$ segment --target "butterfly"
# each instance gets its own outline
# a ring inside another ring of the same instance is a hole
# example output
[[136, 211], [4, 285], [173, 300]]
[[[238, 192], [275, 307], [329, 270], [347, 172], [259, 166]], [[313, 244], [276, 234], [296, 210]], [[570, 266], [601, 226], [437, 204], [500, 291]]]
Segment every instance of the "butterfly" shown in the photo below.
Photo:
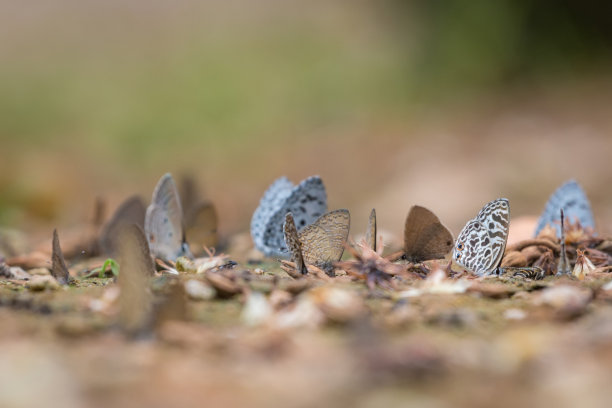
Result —
[[118, 233], [118, 248], [120, 268], [117, 280], [120, 288], [119, 302], [119, 323], [122, 329], [129, 335], [140, 335], [151, 327], [153, 308], [150, 279], [155, 271], [147, 238], [139, 226], [133, 224], [123, 226]]
[[120, 229], [126, 225], [135, 224], [142, 228], [144, 227], [146, 209], [143, 200], [137, 196], [131, 196], [124, 201], [116, 210], [112, 217], [103, 227], [99, 237], [98, 242], [101, 253], [110, 256], [115, 256], [117, 251], [117, 240]]
[[54, 228], [53, 234], [52, 247], [52, 263], [51, 274], [61, 285], [65, 285], [71, 282], [72, 279], [70, 275], [60, 246], [59, 237], [57, 232]]
[[187, 243], [188, 241], [193, 252], [201, 251], [204, 246], [208, 248], [218, 246], [218, 236], [217, 231], [218, 219], [216, 209], [212, 203], [207, 201], [195, 206], [185, 218], [185, 223], [186, 227], [185, 232]]
[[145, 217], [145, 233], [149, 243], [150, 249], [154, 256], [167, 260], [174, 260], [181, 256], [191, 256], [188, 246], [185, 241], [185, 236], [183, 226], [183, 214], [180, 200], [175, 183], [170, 173], [166, 173], [159, 181], [153, 193], [152, 199], [152, 203], [148, 206]]
[[366, 236], [365, 238], [367, 246], [375, 252], [376, 252], [377, 248], [377, 227], [376, 212], [373, 208], [369, 217], [368, 225], [368, 229], [366, 231]]
[[296, 263], [296, 269], [303, 274], [307, 273], [306, 264], [314, 265], [323, 269], [330, 270], [333, 263], [341, 259], [348, 236], [350, 227], [350, 215], [348, 210], [342, 209], [328, 212], [319, 217], [315, 222], [298, 232], [292, 213], [286, 213], [283, 229], [285, 242], [290, 251], [292, 260]]
[[453, 259], [461, 266], [480, 276], [492, 274], [499, 265], [503, 256], [507, 240], [510, 220], [510, 212], [509, 201], [503, 197], [492, 201], [485, 205], [474, 219], [470, 220], [464, 227], [457, 238], [453, 251]]
[[179, 193], [184, 216], [184, 224], [186, 240], [189, 244], [191, 252], [195, 254], [202, 252], [204, 246], [208, 248], [218, 246], [218, 236], [217, 232], [218, 222], [217, 212], [213, 203], [206, 200], [202, 200], [195, 177], [191, 174], [186, 174], [181, 177]]
[[427, 260], [444, 258], [451, 250], [453, 246], [453, 237], [451, 232], [442, 224], [437, 216], [427, 208], [415, 205], [410, 210], [406, 219], [404, 233], [404, 245], [405, 257], [409, 262], [418, 263]]
[[327, 211], [327, 197], [325, 188], [320, 176], [311, 176], [295, 186], [285, 177], [278, 178], [266, 191], [253, 215], [251, 222], [251, 235], [256, 248], [268, 256], [288, 256], [288, 250], [285, 243], [283, 226], [287, 212], [292, 214], [298, 232], [313, 222]]
[[557, 236], [561, 236], [560, 217], [560, 210], [563, 209], [567, 220], [571, 222], [579, 221], [582, 227], [595, 228], [594, 219], [589, 201], [579, 184], [573, 180], [569, 180], [557, 189], [550, 197], [546, 204], [545, 208], [540, 217], [535, 232], [536, 237], [547, 224], [553, 226], [557, 232]]

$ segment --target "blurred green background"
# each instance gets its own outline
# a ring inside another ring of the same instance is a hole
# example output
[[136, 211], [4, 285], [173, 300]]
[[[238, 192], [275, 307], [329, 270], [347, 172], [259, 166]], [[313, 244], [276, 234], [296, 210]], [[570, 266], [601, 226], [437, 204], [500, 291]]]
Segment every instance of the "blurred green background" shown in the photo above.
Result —
[[539, 213], [550, 192], [570, 176], [579, 179], [592, 199], [599, 224], [605, 230], [612, 215], [610, 208], [611, 103], [612, 9], [608, 2], [503, 0], [393, 1], [330, 0], [326, 1], [261, 0], [155, 1], [36, 0], [29, 2], [0, 2], [0, 224], [22, 228], [79, 223], [90, 217], [95, 197], [105, 197], [112, 207], [133, 191], [149, 197], [157, 179], [165, 172], [193, 173], [206, 193], [219, 207], [222, 233], [247, 230], [250, 216], [266, 186], [283, 173], [298, 181], [312, 174], [321, 174], [327, 183], [330, 206], [351, 208], [356, 229], [365, 224], [370, 207], [376, 207], [383, 227], [399, 233], [408, 207], [416, 202], [430, 206], [456, 231], [484, 202], [501, 195], [510, 197], [514, 215]]

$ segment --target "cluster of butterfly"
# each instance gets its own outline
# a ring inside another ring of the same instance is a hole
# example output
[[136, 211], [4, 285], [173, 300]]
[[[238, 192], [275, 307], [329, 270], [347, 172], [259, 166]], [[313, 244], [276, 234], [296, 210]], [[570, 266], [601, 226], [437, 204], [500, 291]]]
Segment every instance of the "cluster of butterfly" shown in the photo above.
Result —
[[[207, 201], [200, 201], [196, 196], [194, 182], [187, 178], [183, 190], [183, 195], [188, 205], [184, 210], [177, 186], [171, 174], [167, 173], [161, 177], [154, 190], [151, 203], [146, 209], [140, 197], [136, 196], [130, 197], [121, 204], [103, 228], [98, 243], [102, 254], [114, 255], [118, 253], [120, 238], [120, 232], [126, 227], [134, 224], [144, 231], [151, 252], [154, 256], [167, 260], [174, 260], [181, 256], [192, 256], [192, 250], [198, 250], [204, 246], [213, 247], [217, 245], [217, 215], [214, 205]], [[193, 244], [191, 249], [187, 243]]]
[[[326, 193], [323, 183], [317, 175], [306, 179], [296, 186], [284, 177], [277, 180], [268, 188], [252, 218], [251, 233], [256, 247], [267, 256], [291, 257], [300, 273], [307, 273], [307, 264], [329, 269], [333, 263], [340, 260], [348, 237], [350, 226], [350, 213], [345, 209], [327, 212]], [[507, 198], [499, 198], [488, 203], [480, 210], [476, 217], [468, 221], [454, 242], [452, 234], [429, 209], [419, 206], [412, 206], [405, 223], [404, 236], [404, 256], [410, 263], [443, 258], [452, 250], [452, 258], [457, 264], [479, 276], [488, 275], [498, 272], [507, 242], [510, 219], [510, 206]], [[561, 236], [560, 213], [564, 211], [566, 217], [579, 222], [582, 227], [594, 229], [593, 216], [589, 202], [583, 190], [575, 181], [570, 180], [557, 189], [548, 201], [535, 230], [536, 237], [546, 225], [554, 226]], [[372, 209], [365, 241], [376, 251], [376, 212]], [[525, 275], [530, 271], [519, 271], [517, 275]]]

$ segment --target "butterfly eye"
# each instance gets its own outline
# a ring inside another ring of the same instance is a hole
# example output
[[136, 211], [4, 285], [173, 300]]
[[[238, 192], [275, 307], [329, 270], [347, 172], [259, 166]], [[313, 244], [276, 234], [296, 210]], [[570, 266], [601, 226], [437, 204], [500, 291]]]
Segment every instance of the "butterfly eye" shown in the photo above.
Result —
[[463, 243], [459, 242], [456, 247], [457, 247], [457, 250], [462, 251], [464, 247]]

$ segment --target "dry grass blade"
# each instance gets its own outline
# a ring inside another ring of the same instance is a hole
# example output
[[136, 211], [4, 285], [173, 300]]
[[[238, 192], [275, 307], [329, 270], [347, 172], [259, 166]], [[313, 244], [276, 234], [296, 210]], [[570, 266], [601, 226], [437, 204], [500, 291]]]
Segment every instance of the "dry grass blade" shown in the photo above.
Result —
[[53, 232], [52, 253], [52, 263], [51, 274], [60, 284], [64, 285], [68, 284], [71, 280], [60, 245], [59, 241], [59, 237], [56, 228]]
[[119, 323], [122, 330], [128, 335], [135, 336], [146, 334], [151, 329], [152, 317], [152, 296], [150, 288], [150, 279], [154, 270], [153, 264], [147, 240], [142, 230], [136, 225], [129, 225], [121, 230], [118, 237], [120, 270], [118, 282], [120, 288], [119, 303]]

